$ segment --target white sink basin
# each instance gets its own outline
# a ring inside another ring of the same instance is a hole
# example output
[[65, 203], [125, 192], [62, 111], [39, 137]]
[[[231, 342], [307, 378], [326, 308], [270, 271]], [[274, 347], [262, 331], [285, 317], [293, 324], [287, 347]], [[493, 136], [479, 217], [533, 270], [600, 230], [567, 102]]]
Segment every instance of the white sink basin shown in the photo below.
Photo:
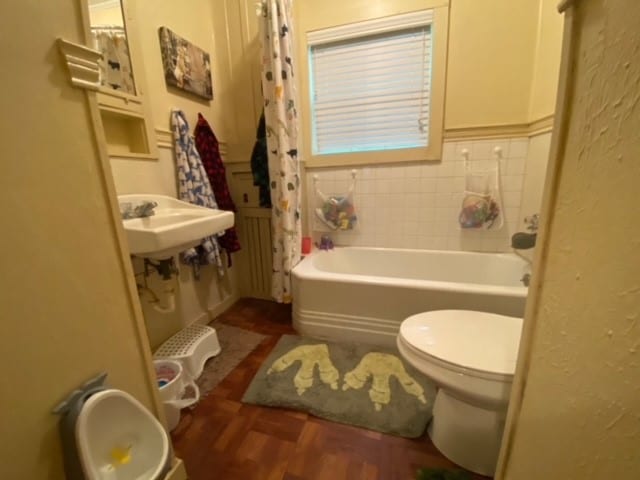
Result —
[[234, 222], [234, 216], [233, 212], [211, 209], [190, 204], [168, 196], [151, 194], [118, 195], [118, 200], [122, 212], [124, 204], [130, 204], [134, 207], [144, 202], [156, 202], [155, 214], [148, 217], [125, 219], [123, 221], [130, 252], [133, 255], [155, 259], [164, 259], [170, 257], [199, 244], [204, 237], [223, 231], [233, 226]]

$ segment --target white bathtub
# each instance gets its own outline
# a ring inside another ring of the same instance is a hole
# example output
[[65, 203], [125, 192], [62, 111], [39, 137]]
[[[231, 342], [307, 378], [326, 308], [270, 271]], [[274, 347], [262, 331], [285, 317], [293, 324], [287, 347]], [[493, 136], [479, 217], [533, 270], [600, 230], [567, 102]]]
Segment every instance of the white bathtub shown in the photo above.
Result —
[[406, 317], [424, 311], [446, 309], [464, 309], [490, 312], [519, 317], [523, 316], [527, 292], [520, 279], [529, 271], [527, 264], [516, 255], [446, 251], [416, 250], [351, 247], [343, 247], [328, 251], [315, 251], [293, 269], [293, 327], [301, 334], [318, 338], [357, 341], [393, 347], [400, 324]]

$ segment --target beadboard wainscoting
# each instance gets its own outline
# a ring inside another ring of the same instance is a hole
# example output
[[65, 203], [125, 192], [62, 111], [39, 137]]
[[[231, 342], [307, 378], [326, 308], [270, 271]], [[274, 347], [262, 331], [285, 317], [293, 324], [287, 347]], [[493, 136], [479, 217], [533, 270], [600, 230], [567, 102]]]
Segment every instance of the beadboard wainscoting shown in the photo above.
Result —
[[[523, 185], [529, 142], [527, 136], [522, 138], [445, 142], [442, 161], [392, 165], [358, 167], [354, 198], [359, 223], [354, 231], [330, 233], [336, 245], [431, 249], [464, 250], [495, 252], [510, 251], [510, 237], [518, 229]], [[503, 149], [500, 163], [504, 224], [501, 229], [477, 231], [462, 230], [457, 222], [465, 187], [465, 167], [462, 151], [468, 148], [470, 162], [490, 166], [495, 146]], [[314, 210], [316, 206], [314, 183], [314, 175], [318, 175], [318, 188], [326, 194], [341, 194], [348, 190], [351, 180], [351, 168], [307, 169], [307, 192], [309, 224], [316, 240], [325, 230], [316, 218]]]

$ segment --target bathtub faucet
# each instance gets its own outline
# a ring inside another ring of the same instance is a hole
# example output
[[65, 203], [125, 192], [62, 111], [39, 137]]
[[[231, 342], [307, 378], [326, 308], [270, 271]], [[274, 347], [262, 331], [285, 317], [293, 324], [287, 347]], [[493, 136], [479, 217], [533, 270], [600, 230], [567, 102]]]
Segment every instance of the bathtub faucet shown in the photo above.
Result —
[[522, 232], [518, 232], [513, 235], [511, 239], [511, 246], [513, 249], [520, 250], [529, 249], [534, 247], [536, 242], [539, 218], [538, 213], [525, 218], [526, 229], [530, 233]]

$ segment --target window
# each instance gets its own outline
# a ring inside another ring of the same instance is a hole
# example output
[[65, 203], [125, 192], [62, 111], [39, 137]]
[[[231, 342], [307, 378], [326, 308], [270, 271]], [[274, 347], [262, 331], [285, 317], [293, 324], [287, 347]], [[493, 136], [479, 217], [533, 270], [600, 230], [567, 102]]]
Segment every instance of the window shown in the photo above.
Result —
[[[323, 156], [418, 149], [424, 153], [431, 143], [440, 139], [430, 135], [432, 122], [434, 38], [433, 9], [309, 32], [307, 38], [309, 66], [309, 76], [311, 152], [313, 156]], [[436, 130], [441, 134], [441, 125]], [[442, 122], [440, 117], [435, 123]]]

